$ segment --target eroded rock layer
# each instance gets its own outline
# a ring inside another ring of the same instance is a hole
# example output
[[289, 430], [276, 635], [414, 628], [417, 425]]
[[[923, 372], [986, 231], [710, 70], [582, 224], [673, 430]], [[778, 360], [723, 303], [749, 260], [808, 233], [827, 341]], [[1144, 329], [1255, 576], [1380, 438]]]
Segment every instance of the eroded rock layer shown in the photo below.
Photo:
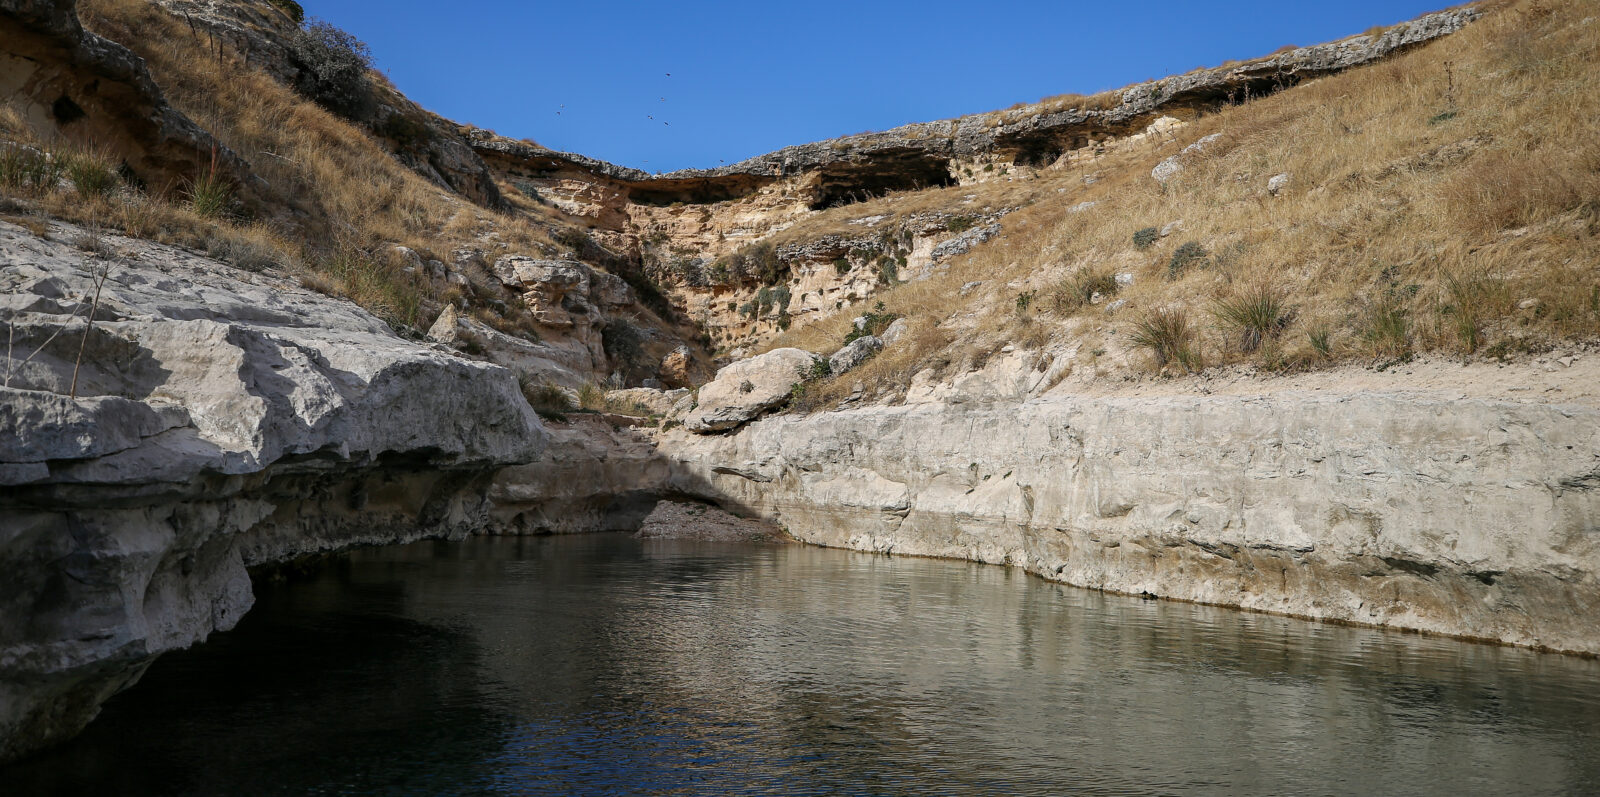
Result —
[[1252, 397], [1043, 398], [1024, 402], [942, 402], [760, 419], [734, 434], [704, 438], [677, 431], [663, 443], [673, 459], [674, 487], [775, 518], [800, 540], [828, 546], [1009, 564], [1069, 584], [1316, 618], [1412, 629], [1563, 651], [1600, 654], [1600, 410], [1392, 393], [1323, 394], [1282, 393]]

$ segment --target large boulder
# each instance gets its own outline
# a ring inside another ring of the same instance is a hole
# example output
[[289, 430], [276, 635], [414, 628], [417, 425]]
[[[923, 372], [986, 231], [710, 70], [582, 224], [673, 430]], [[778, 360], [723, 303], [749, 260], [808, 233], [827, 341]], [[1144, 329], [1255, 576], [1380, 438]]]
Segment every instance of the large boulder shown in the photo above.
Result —
[[796, 348], [780, 348], [755, 357], [733, 363], [719, 370], [715, 379], [699, 389], [697, 406], [686, 417], [683, 426], [691, 432], [708, 433], [731, 429], [785, 403], [789, 397], [792, 389], [814, 366], [817, 356]]

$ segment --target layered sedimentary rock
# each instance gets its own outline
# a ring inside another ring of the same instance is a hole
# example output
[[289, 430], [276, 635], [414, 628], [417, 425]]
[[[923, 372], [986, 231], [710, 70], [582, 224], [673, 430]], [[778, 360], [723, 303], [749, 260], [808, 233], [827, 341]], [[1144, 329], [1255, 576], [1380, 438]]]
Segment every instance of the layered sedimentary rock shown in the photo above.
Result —
[[674, 431], [662, 443], [673, 461], [673, 487], [777, 520], [800, 540], [829, 546], [1010, 564], [1067, 584], [1310, 617], [1420, 630], [1564, 651], [1600, 654], [1600, 417], [1597, 409], [1384, 392], [1333, 394], [1287, 392], [1256, 396], [1056, 397], [988, 402], [957, 396], [922, 404], [764, 418], [728, 435], [704, 437]]
[[[77, 732], [111, 694], [133, 682], [156, 656], [231, 627], [252, 604], [247, 567], [350, 546], [469, 534], [488, 523], [490, 479], [500, 466], [536, 458], [546, 437], [509, 371], [396, 338], [382, 322], [348, 303], [314, 294], [278, 277], [247, 273], [175, 249], [114, 237], [99, 242], [111, 255], [90, 254], [0, 223], [0, 310], [9, 323], [0, 397], [0, 597], [0, 761]], [[64, 224], [52, 230], [58, 240], [83, 235]]]

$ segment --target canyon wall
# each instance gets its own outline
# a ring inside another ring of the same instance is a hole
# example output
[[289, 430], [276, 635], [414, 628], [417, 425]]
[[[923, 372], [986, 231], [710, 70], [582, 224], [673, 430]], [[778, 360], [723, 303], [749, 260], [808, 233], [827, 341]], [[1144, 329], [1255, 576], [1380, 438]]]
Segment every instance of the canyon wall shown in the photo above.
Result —
[[698, 436], [676, 429], [661, 442], [674, 467], [673, 487], [778, 521], [800, 540], [827, 546], [1008, 564], [1065, 584], [1316, 618], [1425, 631], [1561, 651], [1600, 655], [1600, 413], [1591, 408], [1394, 392], [1284, 392], [1252, 396], [1062, 397], [991, 401], [957, 395], [926, 403], [766, 418], [723, 436]]

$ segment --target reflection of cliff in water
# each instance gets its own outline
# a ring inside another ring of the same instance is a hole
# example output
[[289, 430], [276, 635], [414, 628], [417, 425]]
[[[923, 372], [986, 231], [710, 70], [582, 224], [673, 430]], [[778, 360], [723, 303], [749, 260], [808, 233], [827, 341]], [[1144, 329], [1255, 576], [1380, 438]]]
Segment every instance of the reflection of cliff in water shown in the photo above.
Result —
[[1589, 660], [1175, 603], [1117, 597], [1050, 584], [1010, 569], [803, 547], [644, 542], [608, 535], [578, 538], [491, 538], [362, 552], [310, 581], [264, 588], [260, 606], [237, 631], [157, 664], [145, 682], [114, 702], [84, 737], [24, 772], [54, 771], [58, 791], [115, 782], [132, 769], [145, 792], [224, 791], [242, 782], [263, 783], [262, 791], [586, 793], [1322, 793], [1557, 791], [1600, 778], [1600, 664]]
[[2, 793], [155, 795], [288, 794], [328, 793], [330, 782], [371, 794], [424, 787], [437, 793], [470, 793], [488, 781], [477, 763], [483, 750], [492, 748], [511, 722], [487, 695], [479, 647], [468, 626], [428, 622], [408, 616], [409, 588], [401, 572], [384, 572], [338, 560], [314, 577], [292, 583], [256, 583], [257, 603], [233, 632], [215, 635], [201, 646], [159, 658], [139, 684], [107, 703], [100, 718], [76, 739], [9, 770], [0, 770]]

